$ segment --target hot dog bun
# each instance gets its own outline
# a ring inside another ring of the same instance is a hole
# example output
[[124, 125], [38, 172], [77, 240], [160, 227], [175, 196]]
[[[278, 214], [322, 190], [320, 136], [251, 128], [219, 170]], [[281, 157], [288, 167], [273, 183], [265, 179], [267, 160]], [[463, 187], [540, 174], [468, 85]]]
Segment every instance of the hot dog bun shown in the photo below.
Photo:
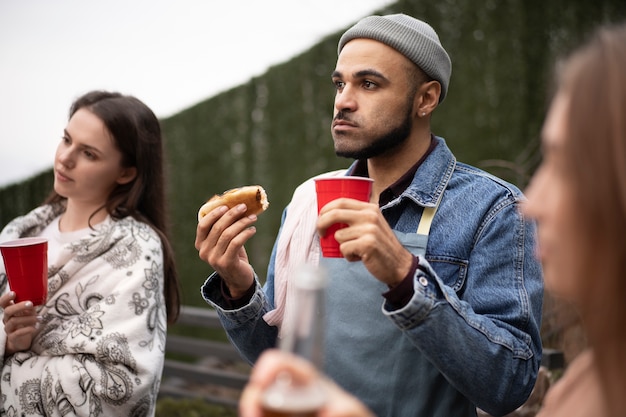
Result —
[[244, 203], [247, 207], [246, 216], [253, 214], [259, 214], [267, 209], [269, 204], [265, 190], [259, 185], [253, 185], [249, 186], [245, 186], [228, 190], [219, 195], [215, 195], [208, 200], [199, 210], [198, 215], [198, 221], [207, 214], [216, 208], [223, 205], [227, 206], [229, 209], [239, 204]]

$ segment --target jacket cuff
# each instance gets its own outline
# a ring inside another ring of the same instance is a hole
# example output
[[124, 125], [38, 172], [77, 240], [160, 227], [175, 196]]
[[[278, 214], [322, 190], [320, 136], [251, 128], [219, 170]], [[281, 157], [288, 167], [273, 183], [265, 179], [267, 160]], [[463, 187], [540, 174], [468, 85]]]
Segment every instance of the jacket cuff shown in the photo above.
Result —
[[408, 273], [399, 285], [390, 289], [386, 292], [382, 294], [386, 300], [395, 310], [406, 306], [414, 295], [413, 281], [419, 265], [419, 258], [413, 255], [413, 261], [410, 269]]

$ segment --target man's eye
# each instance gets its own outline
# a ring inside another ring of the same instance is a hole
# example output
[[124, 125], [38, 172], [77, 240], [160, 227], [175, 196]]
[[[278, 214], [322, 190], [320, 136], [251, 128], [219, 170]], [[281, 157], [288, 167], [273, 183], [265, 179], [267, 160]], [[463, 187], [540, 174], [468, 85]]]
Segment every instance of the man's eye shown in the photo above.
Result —
[[363, 82], [363, 86], [367, 89], [371, 89], [376, 87], [376, 84], [374, 82], [367, 80]]
[[341, 81], [334, 81], [335, 88], [339, 90], [343, 88], [345, 85], [345, 83]]

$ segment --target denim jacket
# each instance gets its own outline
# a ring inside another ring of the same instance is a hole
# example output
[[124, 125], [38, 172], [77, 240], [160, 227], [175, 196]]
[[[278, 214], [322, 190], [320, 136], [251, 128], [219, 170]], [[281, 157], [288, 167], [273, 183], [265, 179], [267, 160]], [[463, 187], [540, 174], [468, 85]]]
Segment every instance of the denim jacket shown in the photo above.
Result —
[[[512, 411], [525, 401], [533, 388], [541, 358], [540, 324], [542, 311], [543, 285], [540, 265], [534, 256], [535, 232], [534, 224], [525, 220], [519, 212], [518, 205], [523, 196], [519, 189], [479, 169], [457, 162], [442, 138], [436, 138], [438, 145], [420, 166], [411, 184], [402, 195], [380, 209], [395, 232], [415, 233], [424, 207], [434, 206], [443, 191], [443, 195], [431, 227], [425, 259], [420, 256], [420, 265], [414, 277], [414, 295], [408, 304], [397, 310], [390, 306], [379, 293], [379, 314], [385, 315], [426, 360], [431, 369], [413, 368], [412, 373], [427, 388], [409, 393], [422, 402], [416, 410], [426, 410], [424, 415], [447, 415], [453, 407], [441, 412], [425, 409], [430, 404], [459, 401], [443, 391], [428, 388], [434, 369], [441, 381], [452, 386], [469, 403], [455, 410], [472, 410], [461, 415], [475, 415], [475, 406], [493, 415], [502, 415]], [[266, 324], [261, 317], [272, 308], [274, 293], [273, 286], [276, 245], [271, 256], [266, 283], [262, 288], [258, 276], [255, 294], [245, 307], [234, 310], [225, 310], [218, 274], [211, 275], [202, 287], [202, 294], [206, 301], [215, 307], [231, 340], [245, 358], [253, 362], [264, 349], [276, 346], [277, 329]], [[417, 415], [411, 412], [387, 411], [389, 399], [382, 395], [380, 399], [362, 398], [378, 415]], [[413, 365], [412, 358], [393, 358], [408, 366]], [[354, 381], [371, 381], [364, 375], [353, 375]], [[371, 338], [376, 343], [376, 328], [370, 328]], [[325, 370], [333, 378], [333, 369]]]

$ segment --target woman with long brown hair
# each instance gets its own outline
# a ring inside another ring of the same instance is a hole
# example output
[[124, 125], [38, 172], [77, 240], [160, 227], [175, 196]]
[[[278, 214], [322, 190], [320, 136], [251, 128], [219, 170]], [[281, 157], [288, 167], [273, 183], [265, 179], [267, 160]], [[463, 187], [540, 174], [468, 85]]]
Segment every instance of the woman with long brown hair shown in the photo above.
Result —
[[70, 415], [93, 416], [126, 415], [140, 416], [153, 415], [163, 365], [167, 324], [175, 321], [179, 311], [179, 289], [173, 254], [168, 239], [164, 183], [163, 143], [159, 121], [151, 110], [135, 97], [103, 91], [92, 91], [77, 99], [71, 107], [68, 122], [56, 151], [54, 163], [54, 190], [42, 206], [10, 222], [0, 234], [0, 242], [23, 237], [41, 236], [48, 239], [48, 298], [42, 306], [36, 306], [30, 301], [15, 302], [15, 293], [8, 288], [4, 267], [0, 264], [0, 284], [3, 330], [0, 334], [0, 399], [2, 411], [10, 415]]
[[626, 285], [626, 25], [599, 29], [592, 39], [577, 51], [559, 68], [557, 89], [542, 131], [544, 159], [527, 191], [528, 202], [523, 212], [538, 221], [539, 256], [543, 265], [546, 289], [555, 295], [571, 301], [580, 313], [589, 343], [589, 349], [576, 358], [562, 379], [550, 392], [541, 416], [601, 416], [622, 417], [626, 414]]

